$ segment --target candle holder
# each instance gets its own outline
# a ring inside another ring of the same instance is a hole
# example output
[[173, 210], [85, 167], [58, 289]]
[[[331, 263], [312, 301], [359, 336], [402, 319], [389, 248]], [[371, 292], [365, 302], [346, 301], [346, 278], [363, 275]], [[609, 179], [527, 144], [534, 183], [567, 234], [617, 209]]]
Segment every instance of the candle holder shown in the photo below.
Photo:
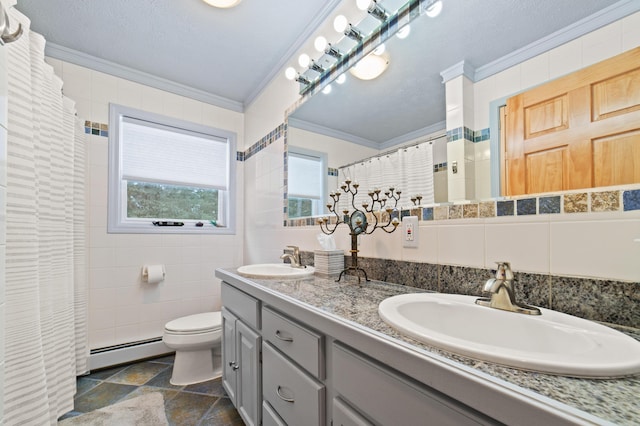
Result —
[[[339, 213], [336, 208], [341, 195], [339, 190], [329, 193], [333, 203], [326, 204], [328, 209], [336, 218], [335, 223], [331, 223], [329, 217], [318, 218], [318, 223], [323, 233], [330, 235], [334, 233], [339, 225], [344, 224], [349, 225], [351, 240], [351, 265], [343, 270], [336, 281], [340, 281], [343, 275], [349, 271], [355, 272], [360, 283], [360, 271], [364, 276], [366, 281], [370, 281], [365, 270], [358, 266], [358, 258], [357, 239], [360, 234], [371, 234], [377, 229], [381, 229], [387, 233], [391, 233], [395, 231], [400, 222], [398, 217], [392, 217], [392, 213], [397, 207], [401, 192], [392, 187], [381, 195], [382, 191], [377, 188], [368, 192], [370, 200], [363, 202], [361, 208], [355, 206], [355, 198], [358, 193], [359, 184], [348, 179], [342, 183], [340, 189], [350, 198], [350, 204], [354, 211], [348, 208]], [[367, 213], [371, 215], [371, 224], [367, 218]], [[387, 205], [393, 202], [393, 206]]]

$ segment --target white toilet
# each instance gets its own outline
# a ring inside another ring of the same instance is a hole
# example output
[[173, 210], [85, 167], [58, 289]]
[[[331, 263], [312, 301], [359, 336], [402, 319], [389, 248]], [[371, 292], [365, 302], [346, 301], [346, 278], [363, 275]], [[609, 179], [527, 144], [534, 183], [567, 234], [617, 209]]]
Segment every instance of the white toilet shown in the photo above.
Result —
[[163, 337], [163, 342], [170, 348], [175, 350], [176, 354], [170, 383], [174, 385], [187, 385], [213, 379], [221, 376], [221, 353], [222, 321], [221, 312], [209, 312], [182, 317], [168, 322], [165, 326]]

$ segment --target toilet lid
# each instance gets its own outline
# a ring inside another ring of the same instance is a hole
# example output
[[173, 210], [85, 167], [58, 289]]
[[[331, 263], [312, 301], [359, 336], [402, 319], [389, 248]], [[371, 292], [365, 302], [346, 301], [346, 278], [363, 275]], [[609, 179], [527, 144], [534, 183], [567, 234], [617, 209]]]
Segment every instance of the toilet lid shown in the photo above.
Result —
[[215, 330], [221, 328], [221, 312], [208, 312], [206, 313], [196, 314], [183, 317], [170, 321], [164, 326], [167, 331], [182, 333], [189, 333]]

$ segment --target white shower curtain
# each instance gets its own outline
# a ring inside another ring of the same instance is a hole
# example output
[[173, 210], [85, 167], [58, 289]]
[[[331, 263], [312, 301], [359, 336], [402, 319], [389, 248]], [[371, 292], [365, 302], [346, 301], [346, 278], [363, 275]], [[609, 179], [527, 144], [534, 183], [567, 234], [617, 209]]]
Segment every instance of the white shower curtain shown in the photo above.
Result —
[[85, 139], [72, 102], [62, 95], [62, 82], [44, 61], [45, 38], [28, 30], [29, 20], [14, 9], [10, 9], [11, 20], [21, 22], [25, 31], [20, 39], [7, 45], [8, 95], [7, 195], [6, 204], [6, 265], [5, 362], [3, 398], [5, 425], [43, 425], [56, 423], [58, 417], [73, 408], [73, 397], [76, 387], [76, 375], [87, 371], [88, 350], [87, 333], [87, 305], [84, 204]]
[[[398, 205], [406, 208], [412, 205], [410, 198], [418, 194], [422, 196], [421, 204], [430, 204], [434, 202], [433, 157], [433, 146], [431, 142], [424, 142], [407, 148], [401, 148], [394, 152], [370, 158], [354, 164], [339, 169], [339, 178], [341, 182], [347, 177], [359, 182], [361, 186], [355, 203], [356, 207], [360, 207], [363, 201], [371, 201], [367, 194], [371, 189], [380, 188], [383, 193], [391, 187], [402, 192], [400, 201]], [[341, 208], [347, 208], [353, 211], [352, 207], [346, 203], [352, 199], [343, 195], [341, 199]]]

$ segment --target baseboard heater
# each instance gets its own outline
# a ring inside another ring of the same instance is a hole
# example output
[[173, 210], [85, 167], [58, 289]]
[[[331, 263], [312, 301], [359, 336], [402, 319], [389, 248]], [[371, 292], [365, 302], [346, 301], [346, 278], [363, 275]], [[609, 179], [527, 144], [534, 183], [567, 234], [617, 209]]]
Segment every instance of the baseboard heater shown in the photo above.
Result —
[[164, 344], [161, 337], [158, 337], [139, 341], [120, 344], [103, 348], [90, 350], [89, 365], [90, 370], [94, 370], [126, 363], [170, 353], [174, 352]]

